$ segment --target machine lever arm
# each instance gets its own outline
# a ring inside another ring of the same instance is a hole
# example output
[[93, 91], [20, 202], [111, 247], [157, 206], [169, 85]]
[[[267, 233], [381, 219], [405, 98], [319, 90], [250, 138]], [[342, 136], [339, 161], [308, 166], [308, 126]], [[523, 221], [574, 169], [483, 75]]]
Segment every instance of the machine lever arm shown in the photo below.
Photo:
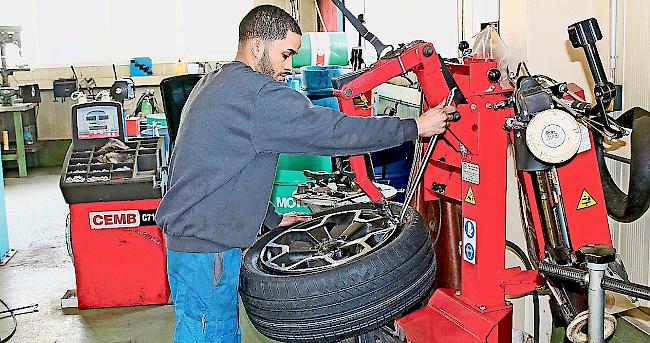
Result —
[[383, 44], [378, 37], [377, 37], [366, 28], [361, 21], [348, 10], [344, 5], [341, 0], [331, 0], [334, 4], [342, 13], [345, 18], [349, 20], [362, 37], [372, 44], [376, 51], [378, 60], [380, 59], [382, 54], [386, 49], [390, 47], [392, 51], [392, 46]]
[[[412, 183], [407, 188], [407, 192], [403, 206], [399, 216], [399, 223], [402, 223], [407, 209], [414, 195], [418, 185], [424, 176], [424, 172], [437, 142], [439, 135], [434, 135], [430, 140], [417, 172], [417, 174]], [[445, 106], [449, 106], [452, 104], [457, 88], [453, 88], [446, 99]], [[457, 122], [456, 121], [460, 120], [460, 113], [457, 111], [451, 113], [451, 121]]]

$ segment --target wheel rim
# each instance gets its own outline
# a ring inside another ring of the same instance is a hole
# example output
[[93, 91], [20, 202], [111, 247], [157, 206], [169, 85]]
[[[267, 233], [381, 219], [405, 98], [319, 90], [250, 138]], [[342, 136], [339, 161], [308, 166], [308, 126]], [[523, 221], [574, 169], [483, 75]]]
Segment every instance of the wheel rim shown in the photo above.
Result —
[[297, 274], [331, 269], [359, 258], [375, 250], [390, 240], [397, 227], [394, 221], [372, 209], [353, 209], [325, 215], [309, 222], [297, 225], [284, 231], [269, 241], [262, 249], [260, 255], [260, 260], [263, 266], [274, 272], [281, 274]]

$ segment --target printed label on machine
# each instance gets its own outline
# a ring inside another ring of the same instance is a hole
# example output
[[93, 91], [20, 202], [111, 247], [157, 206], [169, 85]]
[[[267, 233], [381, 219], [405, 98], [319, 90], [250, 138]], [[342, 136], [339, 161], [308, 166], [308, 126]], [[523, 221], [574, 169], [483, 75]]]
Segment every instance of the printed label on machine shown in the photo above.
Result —
[[468, 262], [474, 264], [476, 263], [476, 242], [477, 226], [475, 221], [467, 218], [463, 218], [463, 259]]
[[480, 169], [479, 165], [467, 162], [461, 162], [462, 166], [462, 180], [476, 184], [480, 184]]
[[126, 228], [155, 225], [155, 210], [123, 210], [119, 211], [89, 212], [90, 229], [103, 229]]

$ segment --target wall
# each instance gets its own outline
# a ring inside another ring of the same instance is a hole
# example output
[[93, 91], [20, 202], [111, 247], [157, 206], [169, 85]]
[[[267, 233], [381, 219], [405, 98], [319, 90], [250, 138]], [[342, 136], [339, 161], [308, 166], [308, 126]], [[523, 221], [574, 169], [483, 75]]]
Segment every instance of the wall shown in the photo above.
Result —
[[[582, 49], [573, 49], [568, 41], [567, 30], [568, 26], [578, 21], [593, 17], [598, 20], [601, 30], [606, 37], [609, 30], [609, 0], [593, 0], [571, 1], [553, 0], [543, 1], [510, 0], [501, 2], [501, 36], [512, 51], [510, 67], [514, 69], [519, 61], [525, 60], [532, 74], [544, 74], [561, 81], [568, 81], [573, 82], [584, 88], [591, 99], [593, 85]], [[609, 51], [609, 40], [605, 38], [596, 44], [601, 53], [601, 58], [606, 64]]]
[[650, 109], [650, 65], [647, 61], [647, 43], [650, 39], [650, 25], [647, 20], [650, 16], [650, 2], [646, 0], [619, 0], [619, 32], [620, 42], [617, 47], [618, 63], [619, 64], [617, 76], [618, 81], [624, 83], [624, 110], [638, 106], [648, 109]]
[[[298, 14], [300, 27], [303, 32], [317, 32], [317, 19], [315, 6], [313, 0], [295, 0], [298, 7]], [[254, 0], [253, 2], [254, 6], [265, 4], [271, 4], [282, 8], [291, 14], [291, 0]]]
[[[445, 56], [455, 57], [459, 39], [458, 30], [458, 0], [445, 0], [425, 3], [415, 0], [394, 1], [390, 0], [346, 0], [346, 7], [355, 15], [365, 13], [366, 26], [373, 33], [385, 44], [393, 44], [396, 48], [399, 43], [407, 43], [418, 39], [432, 42], [437, 52]], [[374, 48], [368, 43], [363, 40], [364, 58], [368, 64], [376, 61], [376, 54]], [[349, 43], [352, 47], [357, 45], [358, 33], [348, 21], [346, 27]]]
[[[650, 27], [646, 19], [650, 16], [650, 2], [643, 0], [618, 0], [618, 33], [616, 83], [623, 83], [623, 111], [638, 106], [650, 110], [650, 66], [646, 61], [646, 44], [650, 39]], [[620, 223], [610, 220], [614, 245], [624, 261], [632, 282], [650, 285], [650, 229], [650, 212], [646, 214], [633, 223]], [[609, 160], [608, 166], [613, 178], [622, 190], [627, 191], [631, 166], [620, 162]], [[613, 151], [614, 154], [630, 157], [630, 141], [626, 139], [626, 145]], [[644, 306], [650, 306], [650, 302], [643, 301]]]
[[472, 37], [477, 33], [481, 31], [481, 25], [484, 23], [498, 22], [500, 17], [499, 8], [499, 0], [459, 0], [459, 8], [462, 8], [463, 12], [459, 23], [460, 35], [460, 40], [465, 40], [471, 43]]
[[0, 17], [2, 25], [22, 25], [23, 62], [34, 68], [76, 65], [109, 65], [113, 63], [126, 64], [133, 56], [150, 56], [158, 63], [174, 62], [180, 59], [228, 59], [236, 52], [238, 20], [252, 7], [252, 0], [226, 1], [174, 0], [96, 0], [92, 1], [78, 0], [32, 0], [4, 2]]

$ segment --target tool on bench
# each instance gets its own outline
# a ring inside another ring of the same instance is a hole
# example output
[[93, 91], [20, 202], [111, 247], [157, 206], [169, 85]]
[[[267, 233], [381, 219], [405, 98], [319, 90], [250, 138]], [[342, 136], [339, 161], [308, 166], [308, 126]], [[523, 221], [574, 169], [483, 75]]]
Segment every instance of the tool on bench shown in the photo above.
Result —
[[[407, 186], [407, 192], [403, 206], [399, 216], [399, 223], [402, 223], [409, 203], [410, 203], [414, 195], [418, 185], [422, 179], [424, 172], [438, 139], [439, 135], [434, 135], [430, 140], [420, 165], [417, 170], [417, 174], [410, 185]], [[453, 101], [457, 87], [453, 87], [445, 101], [445, 107], [451, 105]], [[449, 121], [456, 122], [460, 120], [460, 113], [457, 111], [449, 114]]]

